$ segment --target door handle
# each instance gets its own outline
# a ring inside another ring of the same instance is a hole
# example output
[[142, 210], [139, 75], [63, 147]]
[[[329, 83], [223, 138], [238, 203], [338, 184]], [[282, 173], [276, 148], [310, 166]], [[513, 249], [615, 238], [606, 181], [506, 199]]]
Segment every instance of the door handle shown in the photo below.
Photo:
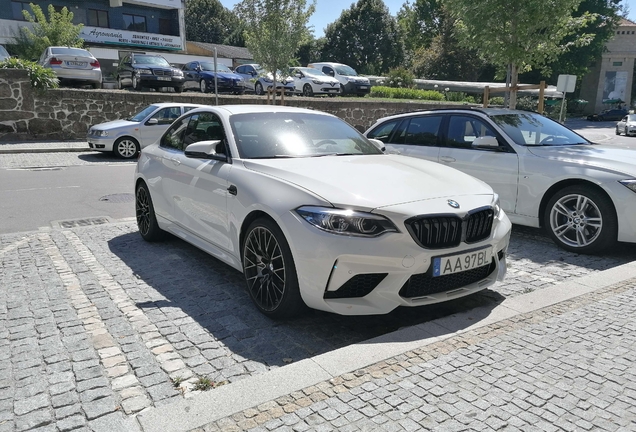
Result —
[[236, 196], [237, 194], [237, 187], [234, 185], [230, 185], [227, 189], [228, 192], [232, 195]]
[[455, 162], [456, 160], [455, 158], [447, 156], [441, 156], [440, 159], [443, 162], [452, 163], [450, 162]]
[[181, 161], [179, 159], [175, 158], [166, 158], [174, 164], [176, 165], [180, 165], [181, 163]]
[[392, 154], [401, 155], [401, 152], [399, 150], [391, 149], [387, 149], [386, 152], [388, 154]]

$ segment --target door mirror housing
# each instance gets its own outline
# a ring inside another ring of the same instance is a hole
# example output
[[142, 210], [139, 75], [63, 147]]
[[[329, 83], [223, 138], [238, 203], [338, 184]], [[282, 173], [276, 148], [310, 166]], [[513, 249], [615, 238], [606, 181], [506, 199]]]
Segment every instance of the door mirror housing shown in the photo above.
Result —
[[472, 148], [491, 149], [495, 149], [499, 147], [499, 143], [496, 137], [490, 136], [482, 136], [476, 138], [472, 143]]
[[383, 153], [387, 152], [386, 151], [386, 149], [385, 144], [381, 141], [377, 139], [372, 138], [368, 138], [369, 141], [374, 145]]
[[228, 162], [228, 158], [225, 152], [225, 147], [221, 140], [213, 140], [209, 141], [202, 141], [191, 144], [185, 149], [185, 156], [189, 158], [203, 159], [216, 160], [224, 162]]
[[147, 120], [145, 124], [149, 126], [155, 125], [159, 124], [159, 122], [157, 118], [149, 118], [151, 119]]

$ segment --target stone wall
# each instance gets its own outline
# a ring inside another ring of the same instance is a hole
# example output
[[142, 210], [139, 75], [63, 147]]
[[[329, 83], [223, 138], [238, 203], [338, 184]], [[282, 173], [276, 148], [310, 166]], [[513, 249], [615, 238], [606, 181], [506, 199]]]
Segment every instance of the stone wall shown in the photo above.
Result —
[[[0, 141], [25, 140], [83, 139], [89, 127], [95, 124], [128, 117], [151, 103], [164, 102], [182, 102], [215, 105], [214, 95], [191, 92], [180, 93], [138, 92], [119, 90], [54, 89], [45, 91], [34, 91], [31, 87], [26, 72], [21, 70], [0, 69]], [[449, 104], [396, 102], [378, 101], [367, 98], [307, 98], [294, 96], [285, 98], [286, 105], [324, 111], [340, 117], [359, 129], [364, 130], [379, 118], [394, 114], [416, 110], [457, 106]], [[219, 95], [219, 104], [266, 104], [266, 97], [253, 95], [235, 96]]]

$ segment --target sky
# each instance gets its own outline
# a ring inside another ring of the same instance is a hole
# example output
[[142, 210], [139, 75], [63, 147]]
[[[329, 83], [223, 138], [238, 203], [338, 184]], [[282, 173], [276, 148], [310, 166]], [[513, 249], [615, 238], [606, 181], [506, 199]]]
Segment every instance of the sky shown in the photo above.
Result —
[[[331, 23], [340, 17], [342, 11], [351, 7], [357, 1], [351, 0], [316, 0], [316, 10], [310, 19], [308, 24], [314, 28], [314, 35], [316, 38], [324, 36], [324, 29]], [[395, 16], [399, 11], [406, 0], [384, 0], [385, 5], [389, 8], [391, 15]], [[623, 4], [627, 5], [629, 9], [629, 13], [628, 17], [631, 21], [636, 22], [636, 0], [623, 0]], [[234, 0], [220, 0], [223, 5], [227, 8], [231, 10], [238, 1]]]

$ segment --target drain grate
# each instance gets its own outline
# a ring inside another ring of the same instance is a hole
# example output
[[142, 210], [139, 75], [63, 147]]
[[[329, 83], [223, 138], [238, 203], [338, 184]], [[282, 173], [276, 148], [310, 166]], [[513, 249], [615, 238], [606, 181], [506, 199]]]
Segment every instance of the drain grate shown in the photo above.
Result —
[[134, 198], [134, 194], [128, 193], [123, 193], [121, 194], [113, 194], [104, 196], [99, 199], [99, 201], [109, 202], [116, 203], [122, 203], [133, 202], [135, 197]]
[[71, 228], [88, 226], [95, 225], [101, 225], [109, 223], [111, 221], [106, 217], [96, 217], [92, 218], [89, 218], [70, 220], [50, 222], [54, 226], [58, 226], [61, 228]]

